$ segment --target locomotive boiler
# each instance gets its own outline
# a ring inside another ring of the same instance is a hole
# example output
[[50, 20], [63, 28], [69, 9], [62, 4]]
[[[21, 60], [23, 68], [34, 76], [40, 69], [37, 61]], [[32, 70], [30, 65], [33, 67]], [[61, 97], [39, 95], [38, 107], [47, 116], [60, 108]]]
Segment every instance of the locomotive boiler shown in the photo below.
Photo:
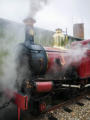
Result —
[[[25, 24], [26, 22], [26, 27], [25, 40], [23, 44], [22, 42], [19, 46], [20, 49], [19, 52], [17, 60], [17, 75], [16, 86], [18, 90], [18, 93], [13, 93], [15, 97], [15, 101], [14, 102], [18, 107], [18, 120], [20, 119], [20, 109], [24, 110], [28, 110], [31, 113], [36, 115], [45, 112], [50, 107], [53, 102], [56, 95], [63, 89], [65, 89], [65, 85], [80, 85], [81, 88], [85, 86], [86, 84], [90, 83], [90, 47], [85, 53], [86, 56], [82, 57], [79, 61], [73, 59], [72, 61], [71, 59], [71, 55], [68, 50], [64, 49], [49, 47], [44, 47], [40, 45], [34, 43], [34, 36], [33, 29], [33, 25], [35, 21], [31, 18], [28, 19], [24, 20]], [[86, 44], [90, 45], [90, 40], [86, 40], [79, 43], [82, 45], [83, 48]], [[72, 45], [72, 47], [75, 47], [75, 45]]]

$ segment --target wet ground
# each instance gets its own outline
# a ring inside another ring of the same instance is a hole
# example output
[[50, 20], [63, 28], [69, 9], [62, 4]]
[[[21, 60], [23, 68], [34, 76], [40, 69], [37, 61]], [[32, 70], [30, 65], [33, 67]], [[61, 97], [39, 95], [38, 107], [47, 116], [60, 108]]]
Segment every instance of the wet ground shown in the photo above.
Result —
[[[4, 109], [1, 109], [0, 112], [0, 120], [18, 120], [17, 107], [15, 105], [11, 104], [9, 106]], [[43, 119], [43, 115], [42, 115], [38, 117], [31, 116], [29, 113], [25, 112], [24, 111], [23, 115], [21, 110], [21, 119], [19, 120], [41, 120], [42, 117]]]
[[17, 109], [15, 105], [11, 104], [9, 106], [3, 109], [0, 109], [0, 120], [17, 120]]

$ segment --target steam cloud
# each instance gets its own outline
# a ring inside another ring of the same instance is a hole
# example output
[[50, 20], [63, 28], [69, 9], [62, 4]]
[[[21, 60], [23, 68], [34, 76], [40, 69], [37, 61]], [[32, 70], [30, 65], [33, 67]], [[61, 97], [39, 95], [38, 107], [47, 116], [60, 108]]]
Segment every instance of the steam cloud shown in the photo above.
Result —
[[[3, 74], [0, 78], [0, 92], [1, 92], [8, 88], [14, 90], [16, 90], [15, 85], [15, 84], [17, 77], [18, 77], [19, 85], [21, 86], [23, 79], [27, 78], [26, 77], [27, 75], [28, 77], [30, 73], [31, 75], [30, 71], [27, 66], [28, 66], [27, 63], [23, 62], [26, 64], [22, 67], [21, 65], [21, 70], [18, 72], [20, 72], [19, 77], [17, 74], [17, 64], [16, 59], [18, 55], [19, 54], [17, 53], [21, 51], [15, 51], [14, 52], [16, 44], [14, 40], [12, 43], [5, 44], [7, 43], [7, 38], [6, 38], [2, 40], [4, 41], [4, 45], [5, 46], [1, 45], [1, 48], [4, 48], [6, 52], [7, 50], [9, 54], [8, 55], [4, 57], [3, 62], [2, 68], [3, 70]], [[33, 18], [34, 18], [38, 11], [42, 9], [42, 7], [48, 3], [48, 0], [30, 0], [30, 11], [29, 16]], [[10, 34], [11, 36], [10, 32], [7, 33], [9, 37]], [[9, 26], [8, 25], [6, 26], [8, 29], [9, 30]], [[26, 62], [27, 61], [26, 59], [28, 58], [25, 58]], [[5, 34], [6, 34], [6, 32], [4, 33]], [[6, 35], [4, 35], [6, 36], [8, 36]], [[4, 40], [6, 39], [6, 41]]]
[[30, 0], [30, 11], [29, 16], [33, 18], [34, 18], [37, 13], [42, 9], [45, 4], [46, 6], [49, 1], [50, 0]]
[[[21, 28], [20, 32], [16, 32], [18, 31], [18, 23], [16, 26], [16, 23], [12, 23], [11, 21], [11, 23], [7, 21], [8, 22], [5, 22], [6, 25], [3, 27], [2, 27], [1, 31], [3, 28], [4, 30], [2, 32], [3, 32], [2, 37], [0, 36], [0, 44], [1, 42], [0, 47], [0, 73], [1, 71], [0, 78], [0, 106], [3, 106], [1, 105], [9, 100], [5, 98], [8, 98], [4, 96], [6, 95], [4, 94], [7, 89], [11, 89], [11, 91], [17, 91], [17, 89], [15, 85], [16, 84], [17, 74], [17, 63], [16, 59], [18, 55], [19, 50], [18, 49], [18, 43], [22, 40], [24, 39], [24, 35], [22, 35], [22, 32], [24, 32], [23, 30], [25, 29], [21, 27], [23, 26], [19, 26], [20, 30]], [[0, 30], [0, 34], [1, 34], [1, 32]], [[4, 20], [3, 23], [4, 24]]]
[[81, 45], [83, 44], [77, 43], [78, 44], [69, 49], [67, 55], [66, 54], [67, 58], [69, 56], [68, 60], [69, 59], [68, 61], [68, 65], [72, 63], [73, 62], [80, 62], [84, 56], [85, 57], [86, 57], [86, 53], [88, 49], [88, 45], [83, 45], [85, 46]]
[[5, 57], [4, 61], [2, 62], [4, 63], [3, 66], [3, 75], [1, 79], [3, 84], [3, 89], [7, 88], [14, 89], [14, 85], [16, 78], [17, 74], [16, 76], [16, 68], [15, 55], [14, 57], [15, 53], [14, 55], [11, 51], [9, 51], [9, 55]]

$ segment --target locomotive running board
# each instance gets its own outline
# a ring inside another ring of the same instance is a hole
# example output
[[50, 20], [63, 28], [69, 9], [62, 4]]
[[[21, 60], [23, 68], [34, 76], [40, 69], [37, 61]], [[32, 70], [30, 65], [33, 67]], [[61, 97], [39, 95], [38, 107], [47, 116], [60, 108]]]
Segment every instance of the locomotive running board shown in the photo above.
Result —
[[76, 88], [80, 88], [80, 85], [72, 85], [66, 84], [62, 84], [62, 87], [69, 87]]

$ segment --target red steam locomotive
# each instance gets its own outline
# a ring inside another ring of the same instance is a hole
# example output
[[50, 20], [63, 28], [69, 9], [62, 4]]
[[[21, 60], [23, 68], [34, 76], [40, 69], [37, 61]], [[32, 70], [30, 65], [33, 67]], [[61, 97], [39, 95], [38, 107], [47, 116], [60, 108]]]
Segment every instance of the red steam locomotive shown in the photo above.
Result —
[[70, 49], [64, 50], [63, 50], [59, 48], [43, 47], [43, 46], [35, 44], [34, 42], [34, 38], [32, 30], [32, 26], [26, 26], [26, 38], [24, 43], [20, 44], [20, 52], [19, 52], [17, 72], [18, 73], [17, 82], [18, 93], [13, 93], [14, 95], [14, 102], [18, 107], [18, 120], [20, 119], [20, 109], [29, 111], [33, 114], [38, 114], [42, 113], [46, 111], [53, 101], [52, 99], [54, 98], [56, 94], [60, 92], [64, 87], [65, 89], [65, 85], [80, 85], [80, 88], [83, 88], [85, 85], [90, 83], [90, 40], [85, 40], [80, 42], [76, 42], [72, 44]]

